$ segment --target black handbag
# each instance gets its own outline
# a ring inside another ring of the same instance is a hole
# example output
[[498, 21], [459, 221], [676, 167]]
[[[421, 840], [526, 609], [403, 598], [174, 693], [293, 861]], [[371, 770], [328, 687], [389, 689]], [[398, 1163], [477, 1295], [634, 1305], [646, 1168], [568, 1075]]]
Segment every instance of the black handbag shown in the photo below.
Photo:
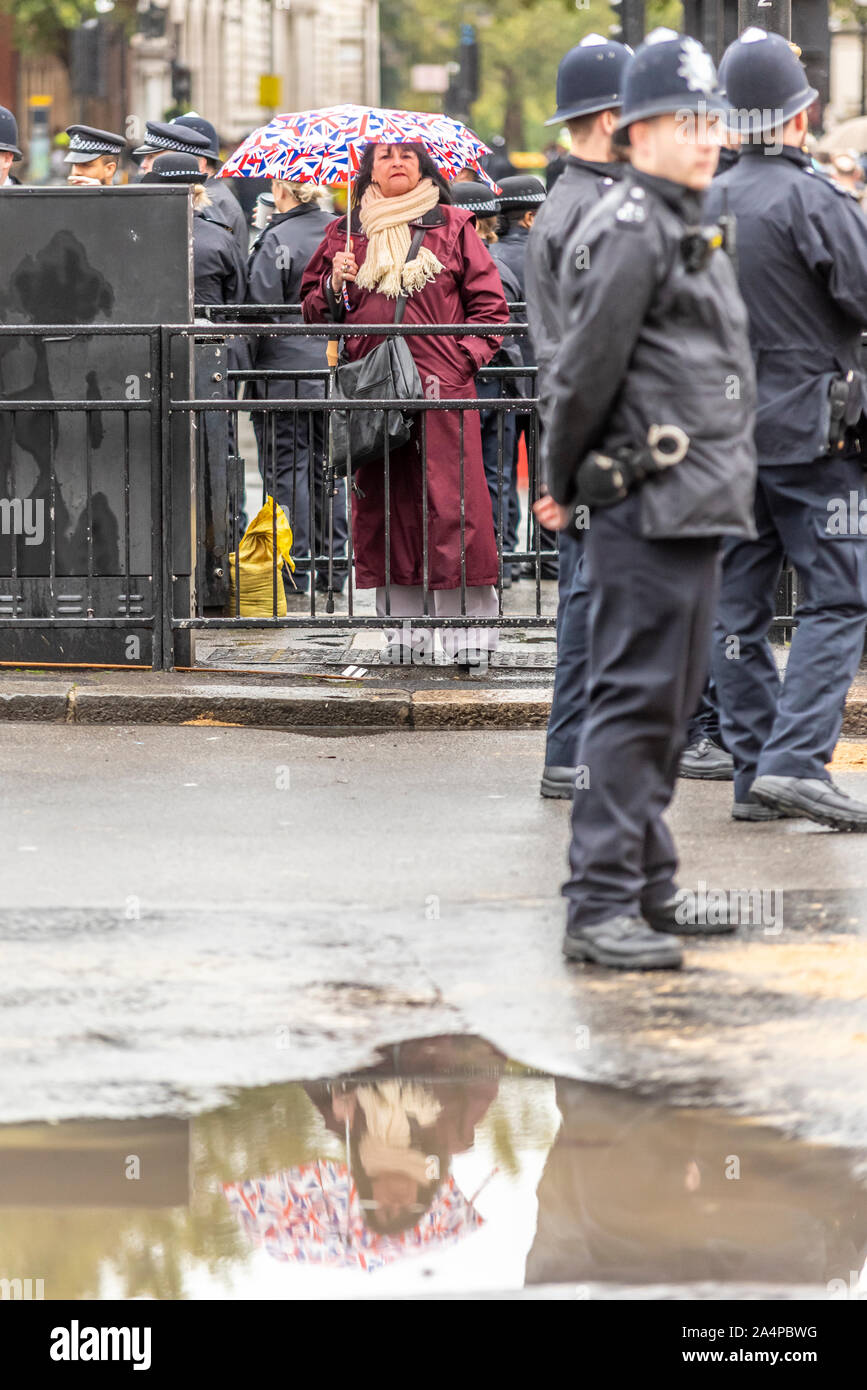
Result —
[[[397, 401], [422, 398], [421, 380], [405, 337], [388, 337], [371, 352], [356, 361], [341, 360], [332, 377], [330, 399], [351, 402], [366, 399], [392, 399]], [[392, 410], [334, 410], [329, 412], [331, 424], [331, 463], [336, 476], [346, 476], [350, 459], [353, 471], [363, 464], [384, 458], [387, 437], [389, 450], [395, 450], [408, 442], [412, 433], [413, 413], [402, 411], [399, 407]], [[415, 231], [406, 262], [415, 259], [424, 236], [424, 228]], [[408, 296], [401, 293], [396, 300], [394, 324], [402, 322]]]

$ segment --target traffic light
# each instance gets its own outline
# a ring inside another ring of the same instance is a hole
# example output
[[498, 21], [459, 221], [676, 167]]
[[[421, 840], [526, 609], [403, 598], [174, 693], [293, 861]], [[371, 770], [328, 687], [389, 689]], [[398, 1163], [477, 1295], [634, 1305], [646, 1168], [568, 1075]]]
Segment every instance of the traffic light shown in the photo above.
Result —
[[69, 65], [70, 87], [73, 94], [82, 97], [104, 98], [107, 94], [106, 67], [106, 34], [99, 20], [90, 18], [69, 33]]
[[460, 42], [457, 62], [450, 64], [451, 78], [448, 90], [444, 98], [444, 113], [456, 118], [468, 119], [470, 108], [477, 98], [479, 91], [479, 55], [475, 27], [465, 23], [461, 28]]
[[460, 68], [460, 81], [466, 110], [477, 100], [479, 92], [479, 54], [475, 28], [469, 24], [463, 24], [461, 30], [461, 36], [459, 60]]
[[645, 0], [610, 0], [611, 7], [615, 14], [616, 22], [610, 26], [610, 34], [612, 38], [635, 49], [642, 41], [645, 31]]
[[173, 60], [171, 68], [171, 89], [173, 101], [180, 107], [190, 107], [192, 100], [192, 73], [190, 68]]

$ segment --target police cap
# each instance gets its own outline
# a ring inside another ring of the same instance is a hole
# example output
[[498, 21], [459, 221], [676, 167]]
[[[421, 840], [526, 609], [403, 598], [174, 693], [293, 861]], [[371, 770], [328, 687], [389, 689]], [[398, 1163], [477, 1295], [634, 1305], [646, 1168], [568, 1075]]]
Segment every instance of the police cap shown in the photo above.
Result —
[[544, 123], [548, 126], [559, 125], [572, 119], [621, 106], [624, 75], [632, 56], [632, 50], [627, 46], [594, 33], [587, 36], [579, 44], [568, 51], [559, 64], [557, 79], [557, 111]]
[[147, 121], [144, 143], [133, 151], [133, 157], [140, 157], [150, 153], [172, 151], [198, 156], [207, 155], [209, 142], [206, 136], [188, 126], [180, 126], [175, 123]]
[[142, 176], [141, 183], [169, 184], [199, 184], [203, 182], [204, 177], [200, 170], [195, 156], [176, 152], [170, 152], [160, 155], [155, 159], [150, 171]]
[[462, 181], [451, 184], [449, 191], [453, 204], [469, 210], [479, 217], [489, 217], [497, 214], [501, 207], [501, 200], [494, 194], [489, 186], [480, 182]]
[[697, 40], [666, 28], [656, 28], [638, 49], [626, 72], [622, 108], [618, 129], [623, 130], [634, 122], [684, 110], [714, 115], [726, 114], [728, 108], [719, 91], [716, 72], [711, 57]]
[[515, 175], [500, 179], [501, 192], [498, 196], [502, 212], [534, 209], [546, 200], [546, 187], [538, 177], [531, 175]]
[[16, 160], [20, 160], [23, 156], [18, 144], [18, 130], [16, 118], [11, 111], [4, 107], [0, 106], [0, 152], [11, 152]]
[[206, 137], [209, 147], [199, 152], [205, 157], [220, 162], [219, 142], [216, 129], [213, 124], [194, 111], [191, 111], [175, 119], [173, 125], [186, 127]]
[[809, 84], [805, 69], [790, 44], [782, 35], [751, 26], [726, 51], [723, 58], [728, 103], [731, 109], [729, 124], [744, 136], [757, 135], [784, 124], [817, 100], [818, 91]]
[[66, 133], [69, 137], [68, 151], [64, 157], [64, 162], [73, 163], [87, 163], [101, 155], [105, 155], [119, 159], [125, 147], [126, 142], [123, 136], [80, 124], [68, 127]]

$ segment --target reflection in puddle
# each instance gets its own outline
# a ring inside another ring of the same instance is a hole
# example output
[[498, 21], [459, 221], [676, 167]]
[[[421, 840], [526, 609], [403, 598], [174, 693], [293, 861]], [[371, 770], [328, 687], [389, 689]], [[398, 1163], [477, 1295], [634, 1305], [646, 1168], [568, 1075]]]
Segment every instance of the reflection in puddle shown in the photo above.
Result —
[[785, 1140], [778, 1132], [716, 1112], [675, 1108], [600, 1086], [547, 1077], [509, 1061], [479, 1037], [436, 1037], [388, 1047], [375, 1067], [331, 1080], [271, 1086], [241, 1093], [226, 1107], [192, 1118], [0, 1128], [0, 1279], [43, 1279], [45, 1298], [150, 1297], [314, 1298], [519, 1288], [526, 1284], [610, 1282], [632, 1284], [701, 1282], [823, 1285], [838, 1277], [850, 1288], [867, 1249], [867, 1187], [855, 1177], [852, 1153]]

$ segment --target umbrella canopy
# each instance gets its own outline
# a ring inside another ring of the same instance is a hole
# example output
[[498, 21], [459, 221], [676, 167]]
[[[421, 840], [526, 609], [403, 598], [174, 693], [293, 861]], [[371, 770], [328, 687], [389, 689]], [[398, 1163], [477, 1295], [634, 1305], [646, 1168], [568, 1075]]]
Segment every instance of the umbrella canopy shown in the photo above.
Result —
[[860, 153], [867, 153], [867, 116], [855, 118], [842, 122], [818, 141], [817, 149], [831, 153], [853, 149]]
[[355, 176], [365, 147], [371, 143], [402, 144], [422, 144], [442, 174], [451, 179], [464, 167], [470, 167], [499, 192], [480, 163], [489, 150], [464, 124], [437, 113], [418, 113], [345, 104], [328, 108], [277, 116], [247, 137], [220, 170], [220, 177], [274, 178], [294, 182], [312, 182], [322, 185], [345, 184]]
[[263, 1178], [223, 1185], [223, 1192], [249, 1239], [277, 1260], [336, 1267], [353, 1267], [371, 1271], [409, 1255], [418, 1254], [459, 1239], [481, 1227], [483, 1219], [449, 1176], [440, 1187], [433, 1202], [412, 1229], [393, 1235], [378, 1234], [366, 1225], [356, 1185], [346, 1164], [323, 1159]]

